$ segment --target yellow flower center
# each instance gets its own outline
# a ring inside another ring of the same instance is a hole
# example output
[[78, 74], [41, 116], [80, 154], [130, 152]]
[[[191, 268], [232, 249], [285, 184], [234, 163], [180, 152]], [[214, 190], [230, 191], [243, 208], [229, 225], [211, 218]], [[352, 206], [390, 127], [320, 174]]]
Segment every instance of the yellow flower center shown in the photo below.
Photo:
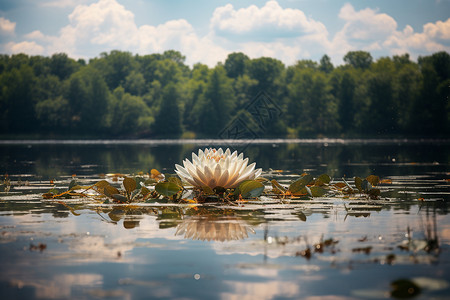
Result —
[[224, 154], [220, 155], [219, 156], [215, 149], [212, 150], [213, 154], [209, 154], [205, 157], [209, 159], [213, 159], [217, 162], [218, 162], [222, 159], [225, 159], [225, 155]]

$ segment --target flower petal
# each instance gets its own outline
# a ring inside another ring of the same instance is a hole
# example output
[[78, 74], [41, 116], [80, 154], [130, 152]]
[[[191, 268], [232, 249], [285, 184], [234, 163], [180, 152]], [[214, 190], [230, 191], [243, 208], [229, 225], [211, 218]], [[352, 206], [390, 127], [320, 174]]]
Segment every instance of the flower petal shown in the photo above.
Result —
[[226, 185], [228, 181], [229, 177], [229, 173], [228, 170], [225, 170], [220, 177], [217, 182], [217, 186], [226, 187]]
[[[197, 177], [198, 180], [203, 183], [204, 186], [207, 186], [208, 185], [207, 182], [208, 181], [205, 175], [199, 168], [200, 167], [196, 167]], [[196, 179], [194, 176], [194, 180]]]
[[242, 173], [240, 176], [240, 179], [244, 180], [251, 176], [252, 174], [252, 173], [256, 165], [256, 163], [253, 163], [246, 167], [246, 168]]

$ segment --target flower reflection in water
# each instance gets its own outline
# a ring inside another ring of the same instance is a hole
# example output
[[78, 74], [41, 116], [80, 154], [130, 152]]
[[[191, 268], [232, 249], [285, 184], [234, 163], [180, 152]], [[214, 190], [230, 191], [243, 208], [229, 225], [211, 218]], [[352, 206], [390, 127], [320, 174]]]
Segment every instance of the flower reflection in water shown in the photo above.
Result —
[[240, 218], [231, 216], [218, 217], [210, 216], [195, 216], [185, 219], [182, 223], [177, 226], [176, 235], [184, 235], [185, 238], [194, 240], [211, 241], [218, 241], [225, 242], [223, 241], [241, 240], [247, 238], [249, 232], [254, 234], [255, 232], [252, 227]]

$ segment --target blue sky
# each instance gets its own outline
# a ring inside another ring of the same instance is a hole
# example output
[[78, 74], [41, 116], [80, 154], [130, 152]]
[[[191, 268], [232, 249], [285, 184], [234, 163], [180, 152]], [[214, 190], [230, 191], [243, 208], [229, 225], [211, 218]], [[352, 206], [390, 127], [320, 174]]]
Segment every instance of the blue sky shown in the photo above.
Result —
[[450, 0], [351, 0], [347, 1], [329, 0], [277, 0], [265, 1], [231, 0], [227, 1], [217, 0], [182, 1], [178, 0], [0, 0], [0, 52], [9, 54], [22, 52], [32, 55], [47, 55], [63, 52], [74, 58], [92, 58], [115, 49], [142, 54], [159, 53], [169, 49], [178, 50], [186, 56], [186, 62], [191, 65], [198, 62], [213, 66], [218, 62], [223, 62], [229, 53], [241, 51], [253, 58], [267, 56], [278, 58], [289, 66], [300, 59], [318, 60], [327, 53], [335, 64], [342, 64], [342, 58], [349, 50], [368, 50], [375, 58], [407, 53], [414, 59], [421, 55], [428, 55], [438, 51], [450, 51]]

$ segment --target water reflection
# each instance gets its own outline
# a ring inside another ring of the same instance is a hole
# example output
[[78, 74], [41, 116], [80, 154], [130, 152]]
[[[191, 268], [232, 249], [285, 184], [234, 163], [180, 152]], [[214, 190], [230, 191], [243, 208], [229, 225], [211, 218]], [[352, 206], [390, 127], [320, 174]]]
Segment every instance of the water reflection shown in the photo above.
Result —
[[[390, 178], [392, 182], [381, 187], [382, 199], [373, 200], [357, 195], [307, 199], [280, 199], [268, 196], [234, 205], [227, 203], [210, 203], [206, 206], [162, 202], [140, 203], [127, 205], [103, 204], [92, 199], [73, 199], [45, 200], [40, 196], [54, 186], [45, 178], [56, 179], [57, 188], [66, 189], [74, 173], [86, 186], [100, 179], [99, 173], [132, 173], [156, 168], [166, 173], [173, 172], [173, 165], [199, 148], [198, 144], [156, 146], [147, 144], [95, 145], [41, 145], [0, 147], [2, 173], [8, 172], [13, 185], [8, 193], [0, 192], [0, 293], [4, 299], [179, 298], [199, 299], [236, 298], [346, 299], [396, 296], [391, 284], [402, 278], [412, 281], [422, 289], [416, 299], [445, 298], [450, 292], [450, 275], [447, 264], [450, 246], [450, 223], [448, 217], [449, 190], [448, 175], [449, 160], [449, 146], [390, 144], [327, 145], [321, 144], [249, 145], [244, 153], [265, 170], [264, 176], [286, 185], [306, 170], [315, 175], [326, 172], [336, 178], [368, 175], [372, 173]], [[28, 181], [27, 185], [18, 185], [19, 178]]]
[[222, 217], [214, 216], [195, 216], [186, 218], [177, 226], [176, 235], [180, 235], [187, 239], [206, 241], [219, 241], [221, 242], [235, 240], [239, 240], [247, 238], [249, 233], [255, 234], [255, 230], [241, 219], [241, 218], [229, 216]]

